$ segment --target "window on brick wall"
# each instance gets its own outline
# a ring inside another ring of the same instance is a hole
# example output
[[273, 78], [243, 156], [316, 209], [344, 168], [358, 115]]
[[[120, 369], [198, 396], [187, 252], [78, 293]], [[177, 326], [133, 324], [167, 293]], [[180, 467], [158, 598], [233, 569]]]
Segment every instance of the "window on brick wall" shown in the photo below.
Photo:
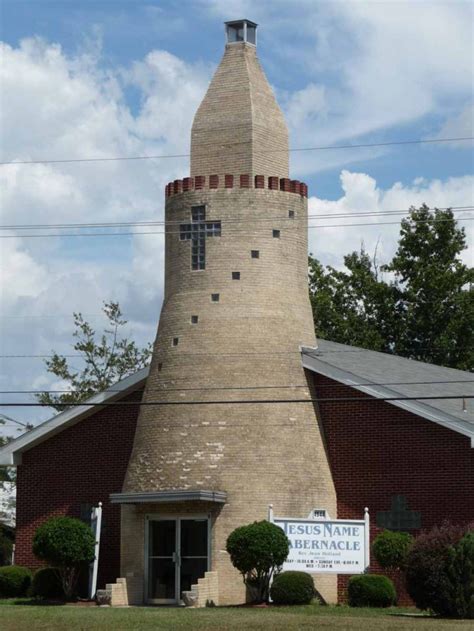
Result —
[[174, 337], [172, 340], [172, 346], [174, 347], [178, 346], [179, 342], [179, 338], [178, 337]]
[[256, 259], [260, 258], [259, 257], [259, 250], [251, 250], [251, 258]]
[[293, 210], [289, 210], [288, 213], [289, 218], [294, 218], [295, 216], [295, 211]]
[[232, 274], [232, 280], [240, 280], [240, 272], [236, 271], [233, 271]]
[[220, 294], [216, 293], [212, 293], [214, 294], [211, 294], [211, 301], [216, 303], [219, 302], [220, 298]]
[[273, 238], [280, 238], [280, 230], [274, 229], [273, 228], [272, 234]]
[[191, 318], [191, 324], [197, 324], [199, 319], [198, 315], [192, 315]]

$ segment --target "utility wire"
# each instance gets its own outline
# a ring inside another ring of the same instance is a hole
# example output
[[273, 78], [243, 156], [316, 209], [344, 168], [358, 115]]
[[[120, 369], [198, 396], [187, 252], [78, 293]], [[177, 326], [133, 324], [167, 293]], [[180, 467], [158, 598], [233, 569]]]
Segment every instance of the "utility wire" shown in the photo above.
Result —
[[[83, 406], [92, 407], [107, 407], [154, 406], [225, 405], [250, 404], [273, 404], [339, 402], [363, 401], [367, 402], [380, 401], [400, 401], [445, 400], [474, 399], [474, 395], [458, 394], [460, 395], [413, 396], [409, 397], [405, 396], [385, 397], [342, 397], [295, 399], [264, 399], [220, 400], [198, 401], [156, 401], [136, 402], [124, 401], [88, 403], [87, 402], [77, 403], [65, 403], [63, 407], [79, 407]], [[5, 402], [0, 405], [7, 407], [51, 407], [51, 404], [41, 403], [31, 403]], [[63, 404], [54, 404], [58, 406]]]
[[[20, 230], [31, 229], [38, 230], [61, 229], [72, 229], [122, 227], [131, 227], [135, 226], [144, 227], [179, 225], [185, 223], [185, 221], [165, 221], [161, 220], [153, 221], [122, 222], [95, 222], [46, 224], [13, 224], [0, 226], [0, 230]], [[408, 214], [412, 209], [399, 209], [397, 210], [367, 211], [353, 213], [349, 211], [342, 213], [311, 214], [307, 215], [307, 219], [332, 219]], [[291, 218], [287, 215], [283, 216], [250, 219], [246, 217], [236, 218], [234, 214], [234, 219], [219, 220], [222, 225], [245, 222], [246, 224], [263, 223], [281, 220], [290, 222], [298, 222], [306, 219], [306, 217], [295, 217]], [[430, 207], [428, 210], [449, 210], [455, 213], [469, 211], [474, 209], [473, 205], [467, 206]]]
[[[325, 150], [351, 149], [362, 148], [411, 145], [467, 141], [474, 140], [474, 137], [469, 137], [444, 138], [430, 139], [420, 139], [400, 141], [390, 141], [378, 143], [366, 143], [339, 145], [320, 146], [274, 150], [262, 151], [256, 153], [265, 154], [295, 152], [305, 152]], [[129, 161], [133, 161], [155, 159], [189, 158], [191, 154], [187, 153], [185, 154], [169, 154], [138, 156], [110, 157], [74, 158], [66, 159], [56, 159], [50, 160], [46, 159], [30, 160], [4, 161], [0, 162], [0, 166], [11, 165], [23, 165], [46, 164], [69, 163], [96, 162]], [[219, 157], [223, 154], [221, 153], [208, 157]], [[241, 145], [245, 143], [237, 143]]]
[[[448, 381], [442, 380], [434, 381], [394, 382], [367, 382], [344, 384], [340, 383], [334, 384], [318, 384], [286, 385], [241, 386], [224, 386], [208, 387], [176, 388], [165, 388], [153, 389], [148, 392], [159, 393], [191, 391], [229, 391], [259, 390], [274, 389], [284, 389], [309, 388], [313, 387], [317, 389], [323, 388], [346, 387], [369, 386], [417, 385], [459, 384], [460, 383], [474, 383], [474, 380], [452, 380]], [[38, 394], [42, 393], [51, 394], [64, 393], [71, 394], [80, 393], [79, 391], [69, 390], [1, 390], [0, 394]], [[117, 392], [122, 392], [122, 389], [106, 389], [106, 393]]]
[[[112, 232], [86, 233], [82, 234], [72, 233], [32, 234], [22, 234], [20, 238], [78, 237], [78, 238], [95, 237], [118, 237], [138, 235], [163, 235], [180, 234], [180, 231], [134, 231], [130, 232]], [[337, 228], [374, 226], [395, 225], [401, 225], [398, 220], [393, 222], [376, 222], [356, 223], [308, 225], [307, 229]], [[439, 219], [433, 218], [425, 220], [411, 220], [416, 223], [437, 223], [450, 222], [452, 219]], [[245, 229], [236, 229], [231, 228], [225, 232], [225, 235], [243, 233], [248, 231]], [[0, 235], [0, 239], [6, 239], [19, 238], [20, 235]], [[468, 217], [460, 217], [456, 221], [469, 221], [474, 219], [473, 215]], [[266, 230], [266, 227], [259, 230]]]
[[[301, 355], [301, 351], [277, 351], [273, 352], [237, 353], [192, 353], [180, 352], [178, 356], [215, 356], [220, 357], [231, 356], [231, 357], [271, 355]], [[315, 350], [314, 353], [305, 352], [305, 355], [317, 359], [322, 356], [342, 353], [358, 353], [367, 351], [380, 353], [392, 356], [394, 355], [385, 351], [371, 351], [371, 349], [354, 349], [327, 351], [321, 351]], [[44, 359], [55, 357], [53, 354], [1, 354], [0, 359], [16, 358], [21, 359], [25, 358]], [[86, 359], [86, 355], [76, 354], [69, 354], [57, 353], [58, 357], [71, 358], [79, 358]], [[439, 350], [447, 350], [443, 347], [439, 347], [431, 346], [429, 347], [417, 347], [417, 351], [428, 350], [432, 351]], [[167, 361], [176, 359], [176, 356], [168, 356]]]

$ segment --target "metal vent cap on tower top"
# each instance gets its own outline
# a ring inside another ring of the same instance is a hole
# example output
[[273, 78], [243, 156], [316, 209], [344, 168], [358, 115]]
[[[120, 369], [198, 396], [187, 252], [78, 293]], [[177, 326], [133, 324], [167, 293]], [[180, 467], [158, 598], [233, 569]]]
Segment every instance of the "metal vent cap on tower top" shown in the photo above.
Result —
[[257, 24], [247, 19], [231, 21], [225, 22], [226, 36], [226, 42], [229, 44], [245, 42], [256, 46], [256, 34]]

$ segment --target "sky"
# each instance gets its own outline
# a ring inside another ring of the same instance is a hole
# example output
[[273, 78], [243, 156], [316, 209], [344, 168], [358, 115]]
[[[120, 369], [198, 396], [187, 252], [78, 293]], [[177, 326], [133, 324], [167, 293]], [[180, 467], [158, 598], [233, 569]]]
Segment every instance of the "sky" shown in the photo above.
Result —
[[[52, 160], [188, 153], [191, 121], [224, 50], [224, 21], [245, 18], [258, 22], [258, 55], [288, 122], [291, 148], [298, 148], [473, 136], [473, 7], [472, 2], [390, 1], [228, 0], [3, 0], [1, 4], [0, 129], [2, 136], [0, 161]], [[105, 322], [101, 312], [103, 301], [119, 300], [128, 323], [126, 332], [141, 345], [154, 339], [163, 292], [163, 238], [159, 235], [108, 237], [25, 237], [32, 232], [6, 225], [163, 220], [164, 184], [188, 174], [187, 158], [157, 160], [21, 165], [0, 165], [1, 234], [0, 247], [0, 355], [39, 355], [72, 352], [72, 311], [81, 311], [100, 332]], [[432, 207], [467, 206], [474, 204], [473, 142], [428, 144], [291, 152], [291, 175], [310, 184], [309, 213], [330, 216], [311, 222], [310, 251], [325, 264], [342, 267], [344, 255], [363, 246], [372, 254], [378, 242], [379, 262], [388, 261], [397, 247], [398, 225], [386, 225], [388, 216], [370, 217], [371, 226], [351, 226], [353, 213], [400, 210], [425, 203]], [[63, 384], [47, 372], [42, 358], [0, 357], [0, 391], [64, 388]], [[0, 407], [0, 413], [35, 424], [51, 415], [51, 410]], [[463, 257], [473, 265], [473, 222], [464, 221], [470, 247]], [[33, 401], [32, 395], [0, 394], [0, 400]], [[15, 426], [7, 424], [0, 431], [15, 435]], [[346, 212], [348, 219], [330, 218]], [[337, 223], [347, 227], [316, 227]], [[456, 213], [460, 219], [474, 213]]]

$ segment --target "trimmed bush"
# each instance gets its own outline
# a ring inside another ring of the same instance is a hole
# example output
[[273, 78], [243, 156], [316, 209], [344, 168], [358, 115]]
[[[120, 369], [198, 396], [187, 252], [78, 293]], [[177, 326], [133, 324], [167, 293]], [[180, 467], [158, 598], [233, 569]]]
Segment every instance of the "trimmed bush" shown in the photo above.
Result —
[[372, 545], [372, 551], [379, 565], [384, 569], [388, 569], [399, 570], [404, 568], [408, 552], [414, 540], [412, 536], [408, 533], [385, 530], [376, 536]]
[[28, 568], [20, 566], [4, 566], [0, 568], [0, 598], [6, 598], [24, 596], [26, 593], [31, 583], [32, 575], [31, 571]]
[[64, 594], [59, 573], [56, 568], [48, 567], [37, 570], [34, 574], [30, 590], [30, 595], [37, 597], [49, 599], [64, 598]]
[[383, 608], [391, 606], [396, 603], [396, 591], [393, 583], [387, 576], [372, 574], [364, 574], [351, 577], [348, 584], [348, 597], [349, 605], [353, 607], [378, 607]]
[[445, 521], [440, 527], [434, 527], [431, 531], [421, 534], [412, 545], [407, 556], [405, 572], [407, 591], [419, 609], [430, 610], [442, 616], [456, 616], [455, 593], [452, 576], [448, 572], [448, 567], [453, 564], [456, 546], [466, 533], [467, 527], [455, 526]]
[[273, 602], [278, 605], [296, 605], [309, 604], [316, 595], [313, 579], [311, 575], [305, 572], [297, 571], [287, 571], [279, 574], [274, 578], [270, 591], [270, 594]]
[[233, 564], [241, 573], [245, 583], [255, 594], [255, 599], [261, 602], [268, 600], [269, 583], [273, 574], [280, 569], [289, 552], [289, 541], [281, 528], [267, 521], [260, 521], [235, 529], [228, 537], [226, 547]]
[[56, 517], [48, 520], [37, 528], [33, 541], [33, 551], [36, 556], [58, 569], [64, 594], [68, 600], [74, 595], [81, 567], [86, 566], [91, 563], [95, 555], [95, 540], [91, 530], [87, 525], [78, 519], [67, 517]]

